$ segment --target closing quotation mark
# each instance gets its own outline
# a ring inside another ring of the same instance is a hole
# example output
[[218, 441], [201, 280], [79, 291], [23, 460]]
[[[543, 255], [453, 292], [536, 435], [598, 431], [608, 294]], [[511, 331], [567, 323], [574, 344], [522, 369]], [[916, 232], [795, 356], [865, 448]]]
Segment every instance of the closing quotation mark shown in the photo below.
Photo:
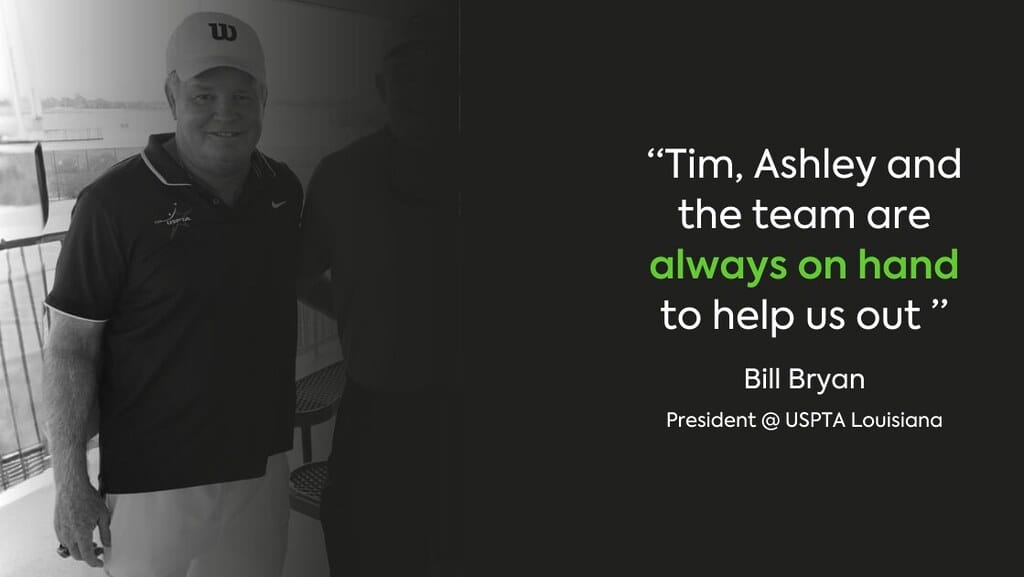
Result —
[[[937, 299], [933, 299], [932, 304], [932, 309], [940, 308], [945, 309], [948, 304], [948, 299]], [[940, 304], [941, 301], [941, 306]]]

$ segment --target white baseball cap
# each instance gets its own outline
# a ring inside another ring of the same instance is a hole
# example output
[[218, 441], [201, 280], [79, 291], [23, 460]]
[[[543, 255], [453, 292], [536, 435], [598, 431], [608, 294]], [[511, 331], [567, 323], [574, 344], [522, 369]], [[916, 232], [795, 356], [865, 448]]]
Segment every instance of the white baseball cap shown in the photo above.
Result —
[[261, 82], [265, 82], [265, 63], [263, 50], [256, 33], [248, 24], [230, 15], [216, 12], [198, 12], [187, 16], [171, 35], [166, 53], [167, 75], [175, 72], [183, 82], [211, 68], [226, 66], [242, 70]]

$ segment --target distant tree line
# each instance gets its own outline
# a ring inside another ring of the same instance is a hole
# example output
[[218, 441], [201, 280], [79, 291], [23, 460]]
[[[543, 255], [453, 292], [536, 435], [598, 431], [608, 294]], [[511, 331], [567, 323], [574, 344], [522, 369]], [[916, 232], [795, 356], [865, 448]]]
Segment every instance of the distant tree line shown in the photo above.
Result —
[[111, 101], [101, 98], [85, 98], [80, 94], [76, 93], [74, 97], [52, 97], [44, 98], [41, 103], [44, 110], [58, 108], [97, 109], [124, 109], [157, 108], [166, 105], [162, 103], [141, 101]]
[[[167, 104], [163, 102], [135, 101], [112, 101], [101, 98], [86, 98], [76, 92], [75, 97], [48, 97], [41, 100], [41, 104], [44, 110], [59, 108], [94, 109], [150, 109], [163, 108]], [[0, 108], [11, 108], [13, 104], [12, 99], [5, 97], [0, 97]], [[27, 103], [23, 100], [22, 105], [27, 107]]]

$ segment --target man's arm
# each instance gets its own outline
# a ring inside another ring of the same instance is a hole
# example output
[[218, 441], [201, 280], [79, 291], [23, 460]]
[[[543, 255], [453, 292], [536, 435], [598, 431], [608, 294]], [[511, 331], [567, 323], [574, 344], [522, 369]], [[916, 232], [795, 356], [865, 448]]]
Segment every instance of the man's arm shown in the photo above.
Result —
[[86, 457], [86, 443], [98, 427], [97, 384], [104, 323], [78, 319], [51, 308], [51, 329], [44, 358], [43, 399], [46, 412], [47, 432], [53, 468], [56, 493], [55, 500], [54, 525], [59, 542], [67, 547], [75, 559], [86, 561], [90, 566], [99, 567], [103, 564], [94, 554], [92, 535], [95, 527], [99, 526], [103, 546], [110, 546], [109, 521], [110, 515], [101, 496], [89, 480]]

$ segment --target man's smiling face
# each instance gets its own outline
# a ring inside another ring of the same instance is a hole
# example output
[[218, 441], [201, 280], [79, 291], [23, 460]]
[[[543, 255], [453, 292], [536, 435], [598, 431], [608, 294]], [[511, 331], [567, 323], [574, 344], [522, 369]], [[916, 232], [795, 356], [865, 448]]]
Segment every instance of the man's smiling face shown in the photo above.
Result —
[[208, 70], [184, 81], [171, 82], [170, 95], [177, 123], [176, 143], [179, 154], [192, 165], [214, 174], [230, 173], [246, 166], [261, 136], [265, 96], [265, 89], [252, 76], [235, 68], [219, 67]]

